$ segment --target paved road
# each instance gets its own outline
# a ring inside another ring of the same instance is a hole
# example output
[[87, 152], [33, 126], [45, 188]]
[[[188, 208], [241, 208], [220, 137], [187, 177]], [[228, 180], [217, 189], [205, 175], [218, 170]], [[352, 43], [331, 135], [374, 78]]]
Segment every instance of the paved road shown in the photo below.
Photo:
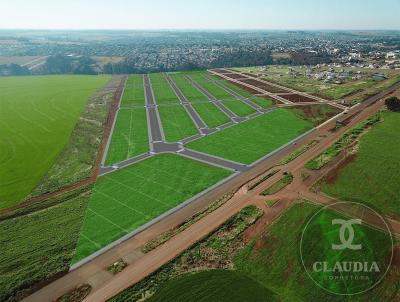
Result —
[[[343, 110], [349, 108], [345, 106], [338, 103], [334, 101], [330, 101], [322, 98], [289, 88], [263, 79], [256, 78], [238, 71], [232, 70], [234, 69], [228, 69], [233, 73], [242, 75], [244, 78], [251, 79], [258, 81], [258, 82], [267, 84], [284, 90], [310, 98], [320, 102], [325, 103]], [[278, 93], [272, 93], [272, 95], [282, 101], [286, 99], [280, 97]], [[241, 84], [247, 86], [246, 83], [242, 82], [241, 79], [233, 79], [229, 79], [232, 80]], [[216, 74], [225, 77], [223, 78], [227, 78], [227, 76], [223, 74], [219, 74], [217, 73]]]
[[211, 94], [205, 89], [201, 86], [189, 76], [186, 76], [186, 77], [189, 81], [194, 86], [201, 92], [211, 101], [223, 112], [233, 121], [234, 121], [234, 118], [238, 118], [239, 117], [222, 103], [222, 102], [218, 100]]
[[[193, 243], [207, 234], [244, 206], [253, 201], [258, 192], [247, 197], [239, 196], [232, 199], [220, 208], [158, 248], [144, 259], [139, 251], [141, 245], [161, 233], [181, 223], [204, 207], [210, 202], [215, 200], [225, 193], [240, 187], [249, 180], [265, 172], [278, 161], [292, 152], [300, 146], [326, 135], [322, 142], [281, 169], [283, 170], [292, 171], [306, 162], [335, 141], [346, 131], [357, 123], [372, 114], [373, 110], [377, 110], [381, 107], [374, 108], [373, 101], [379, 97], [374, 97], [369, 99], [363, 104], [351, 109], [352, 113], [358, 113], [348, 125], [333, 133], [329, 131], [343, 115], [337, 117], [317, 128], [317, 130], [302, 138], [297, 145], [288, 146], [279, 152], [257, 164], [249, 170], [239, 174], [226, 183], [198, 199], [184, 208], [145, 230], [141, 233], [101, 255], [89, 263], [59, 279], [24, 300], [29, 301], [51, 301], [80, 284], [88, 282], [93, 286], [93, 292], [88, 301], [103, 301], [146, 276], [174, 257]], [[126, 270], [116, 276], [107, 273], [104, 268], [117, 260], [122, 257], [130, 264]], [[282, 175], [278, 173], [259, 187], [259, 192], [277, 181]], [[386, 90], [385, 94], [400, 87], [400, 83], [394, 87]]]
[[213, 83], [221, 88], [231, 95], [237, 99], [242, 101], [244, 102], [251, 107], [256, 110], [259, 110], [264, 109], [261, 106], [253, 102], [249, 99], [245, 97], [244, 97], [231, 89], [220, 82], [209, 77], [210, 76], [204, 76], [209, 80], [213, 82]]
[[242, 172], [248, 170], [248, 166], [247, 166], [243, 164], [231, 161], [221, 158], [217, 157], [207, 154], [192, 150], [188, 149], [185, 149], [178, 154], [200, 161], [227, 169]]
[[144, 83], [146, 103], [146, 108], [148, 116], [148, 121], [151, 138], [151, 142], [165, 141], [165, 137], [163, 131], [159, 115], [158, 109], [156, 104], [148, 75], [144, 75]]
[[[366, 110], [353, 119], [349, 125], [341, 129], [334, 134], [323, 138], [320, 144], [306, 152], [295, 160], [282, 167], [281, 171], [266, 181], [254, 190], [237, 196], [220, 208], [205, 217], [177, 235], [161, 246], [149, 253], [143, 256], [136, 264], [132, 265], [115, 277], [104, 284], [101, 288], [90, 295], [85, 301], [102, 301], [113, 296], [127, 287], [137, 282], [167, 262], [171, 260], [204, 236], [223, 223], [228, 218], [250, 203], [255, 203], [260, 204], [259, 193], [270, 186], [281, 178], [283, 171], [293, 171], [296, 175], [296, 179], [301, 179], [298, 172], [302, 170], [306, 162], [314, 157], [339, 138], [346, 131], [360, 121], [379, 110], [382, 104], [378, 106], [371, 106], [371, 110]], [[268, 219], [270, 223], [286, 210], [290, 203], [288, 200], [292, 202], [297, 199], [299, 195], [292, 191], [294, 189], [289, 187], [287, 194], [284, 199], [286, 203], [278, 210], [274, 207], [271, 209], [262, 208], [270, 215], [275, 214], [272, 219]], [[313, 134], [321, 137], [325, 134], [330, 134], [329, 129], [325, 128], [323, 131]], [[262, 203], [265, 204], [263, 199]]]
[[208, 128], [208, 127], [197, 112], [193, 107], [192, 105], [186, 98], [168, 74], [165, 74], [166, 78], [172, 88], [189, 115], [195, 124], [197, 128], [201, 131], [201, 129]]

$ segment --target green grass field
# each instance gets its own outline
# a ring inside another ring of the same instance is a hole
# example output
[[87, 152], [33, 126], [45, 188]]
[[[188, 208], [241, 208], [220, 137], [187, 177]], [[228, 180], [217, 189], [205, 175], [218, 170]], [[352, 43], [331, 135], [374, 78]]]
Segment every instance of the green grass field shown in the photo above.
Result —
[[139, 75], [131, 75], [128, 79], [125, 87], [123, 96], [121, 102], [121, 107], [138, 106], [143, 106], [144, 108], [145, 102], [144, 85], [143, 80], [143, 76]]
[[184, 108], [180, 103], [178, 98], [166, 79], [163, 74], [158, 73], [156, 74], [151, 74], [150, 77], [155, 99], [157, 103], [162, 125], [167, 142], [175, 142], [198, 133], [196, 127]]
[[162, 154], [110, 174], [99, 177], [90, 200], [74, 261], [76, 262], [149, 221], [216, 183], [231, 174], [231, 172], [178, 156], [170, 154]]
[[283, 109], [279, 109], [274, 111], [250, 120], [197, 140], [186, 145], [189, 148], [239, 162], [249, 164], [269, 153], [312, 128], [312, 124], [297, 117], [289, 111]]
[[199, 74], [190, 74], [190, 77], [205, 89], [212, 95], [219, 100], [221, 100], [226, 107], [236, 114], [241, 117], [246, 116], [255, 112], [254, 109], [243, 102], [237, 99], [223, 89], [207, 79], [200, 72]]
[[146, 153], [149, 149], [148, 130], [147, 123], [146, 108], [135, 108], [133, 109], [119, 109], [116, 122], [108, 152], [105, 164], [108, 166], [122, 161], [140, 154]]
[[189, 116], [186, 111], [180, 104], [176, 106], [163, 106], [158, 107], [159, 112], [163, 129], [165, 134], [166, 140], [169, 142], [175, 142], [194, 135], [198, 133], [197, 129]]
[[226, 123], [230, 121], [229, 117], [223, 113], [223, 112], [207, 99], [207, 97], [203, 94], [186, 79], [183, 74], [178, 73], [171, 75], [172, 79], [185, 96], [192, 104], [195, 109], [207, 125], [207, 126], [211, 128], [219, 126]]
[[[331, 294], [320, 288], [307, 276], [301, 262], [299, 251], [301, 234], [305, 223], [319, 208], [315, 205], [303, 202], [294, 205], [290, 208], [273, 224], [254, 236], [243, 250], [235, 255], [235, 269], [247, 274], [275, 293], [279, 295], [281, 301], [329, 301], [333, 302], [346, 301], [397, 301], [399, 297], [398, 289], [400, 285], [398, 272], [395, 267], [390, 274], [378, 287], [361, 295], [349, 296], [344, 300], [343, 296]], [[368, 238], [367, 243], [373, 245], [380, 242], [381, 232], [361, 225], [354, 239], [356, 243], [358, 236], [364, 236], [363, 239]], [[379, 259], [385, 259], [389, 250], [385, 248], [375, 246], [373, 251]], [[308, 250], [303, 251], [316, 260], [321, 255], [318, 249], [313, 249], [314, 244], [310, 243]], [[330, 211], [330, 218], [342, 218], [342, 216]], [[328, 239], [315, 237], [315, 242]], [[365, 248], [366, 254], [372, 251]], [[311, 240], [314, 233], [310, 233]], [[369, 261], [366, 256], [365, 261]]]
[[383, 121], [375, 125], [366, 134], [361, 137], [359, 147], [354, 160], [337, 173], [334, 180], [322, 185], [322, 190], [326, 193], [344, 200], [356, 201], [366, 203], [380, 210], [384, 213], [399, 218], [400, 216], [400, 172], [400, 153], [394, 150], [400, 150], [400, 134], [398, 130], [400, 127], [400, 113], [384, 112], [382, 115]]
[[189, 301], [204, 302], [216, 301], [221, 302], [237, 302], [250, 301], [259, 302], [278, 301], [275, 295], [266, 288], [254, 280], [244, 274], [235, 271], [221, 270], [213, 270], [183, 275], [173, 279], [166, 284], [149, 299], [146, 301], [153, 302], [185, 302]]
[[166, 104], [179, 104], [179, 100], [175, 93], [162, 73], [156, 73], [154, 74], [150, 74], [150, 78], [151, 84], [157, 104], [161, 105]]
[[88, 196], [81, 196], [48, 208], [40, 210], [31, 214], [0, 222], [0, 301], [19, 301], [25, 294], [30, 287], [44, 280], [50, 279], [58, 273], [68, 271], [70, 262], [73, 256], [81, 227], [88, 199]]
[[35, 77], [0, 77], [1, 105], [0, 124], [0, 209], [11, 207], [21, 202], [41, 180], [52, 165], [68, 141], [72, 131], [89, 97], [108, 81], [110, 77], [100, 76], [39, 76]]

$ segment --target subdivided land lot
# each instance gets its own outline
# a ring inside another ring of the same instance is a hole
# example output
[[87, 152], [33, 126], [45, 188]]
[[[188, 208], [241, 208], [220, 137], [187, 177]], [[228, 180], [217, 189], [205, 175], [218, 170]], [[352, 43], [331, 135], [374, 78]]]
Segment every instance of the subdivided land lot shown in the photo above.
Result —
[[278, 109], [274, 111], [250, 120], [197, 140], [186, 145], [188, 148], [246, 164], [250, 164], [292, 140], [313, 127], [311, 123], [298, 117], [288, 110], [282, 109]]
[[198, 132], [193, 122], [180, 102], [178, 98], [163, 74], [151, 74], [150, 77], [155, 100], [159, 106], [158, 109], [166, 139], [169, 142], [174, 142], [179, 141], [187, 137], [197, 134]]
[[217, 85], [208, 79], [204, 77], [204, 74], [198, 73], [190, 75], [191, 78], [199, 84], [213, 96], [218, 100], [222, 101], [225, 106], [237, 115], [242, 117], [254, 113], [256, 109], [254, 109], [240, 100], [237, 99], [222, 88]]
[[147, 119], [145, 105], [145, 99], [143, 81], [143, 77], [138, 75], [130, 76], [127, 82], [121, 102], [121, 107], [117, 113], [115, 127], [113, 131], [111, 141], [107, 155], [106, 161], [106, 165], [111, 165], [141, 154], [146, 153], [149, 149]]
[[109, 174], [104, 175], [98, 179], [89, 202], [75, 257], [73, 262], [76, 262], [91, 254], [106, 245], [123, 236], [199, 193], [229, 176], [232, 172], [172, 154], [162, 154]]

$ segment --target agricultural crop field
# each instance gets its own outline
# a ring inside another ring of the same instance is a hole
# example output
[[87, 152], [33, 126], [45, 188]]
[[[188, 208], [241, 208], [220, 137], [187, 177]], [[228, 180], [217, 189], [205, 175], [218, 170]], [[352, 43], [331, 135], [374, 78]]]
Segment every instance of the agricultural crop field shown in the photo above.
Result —
[[242, 163], [249, 164], [280, 147], [312, 128], [312, 123], [299, 118], [289, 111], [284, 109], [277, 109], [277, 110], [224, 130], [185, 145], [190, 149], [199, 151]]
[[0, 222], [0, 242], [1, 246], [0, 253], [0, 301], [14, 301], [19, 300], [11, 297], [17, 296], [22, 297], [30, 287], [41, 281], [53, 278], [58, 273], [68, 271], [71, 260], [74, 254], [76, 245], [83, 220], [88, 199], [88, 195], [82, 195], [52, 206], [27, 215], [7, 220]]
[[212, 270], [183, 275], [173, 279], [165, 285], [153, 296], [148, 301], [150, 302], [189, 301], [195, 297], [197, 302], [220, 301], [218, 302], [245, 301], [278, 301], [277, 297], [265, 287], [256, 281], [246, 275], [236, 271], [220, 270]]
[[382, 115], [383, 121], [375, 125], [365, 134], [360, 139], [359, 146], [356, 154], [352, 156], [347, 160], [347, 164], [338, 170], [333, 171], [322, 185], [322, 189], [325, 193], [344, 200], [351, 200], [365, 203], [380, 210], [386, 214], [398, 218], [400, 217], [400, 189], [399, 185], [400, 181], [400, 153], [393, 150], [400, 150], [400, 135], [398, 129], [400, 129], [400, 114], [391, 112], [384, 112]]
[[[237, 68], [237, 70], [244, 72], [250, 72], [256, 74], [263, 74], [262, 78], [264, 78], [268, 81], [274, 82], [290, 88], [330, 99], [338, 100], [358, 92], [365, 89], [371, 89], [375, 86], [380, 85], [385, 82], [389, 82], [394, 79], [400, 80], [400, 73], [395, 70], [382, 70], [362, 68], [343, 68], [347, 72], [351, 72], [350, 76], [342, 84], [328, 83], [324, 83], [320, 80], [317, 80], [313, 78], [307, 78], [305, 75], [307, 68], [303, 66], [298, 66], [292, 67], [281, 65], [275, 65], [273, 66], [269, 66], [266, 71], [260, 71], [258, 67], [253, 67]], [[388, 77], [388, 80], [374, 79], [369, 76], [371, 73], [382, 72]], [[316, 73], [326, 71], [330, 68], [326, 67], [322, 67], [313, 71]], [[351, 80], [351, 76], [358, 75], [356, 71], [360, 71], [360, 79]], [[297, 73], [296, 78], [289, 73], [289, 67]], [[361, 101], [356, 95], [350, 98], [350, 101]], [[342, 68], [333, 68], [336, 72], [342, 69]]]
[[43, 76], [39, 77], [6, 77], [0, 78], [1, 103], [0, 120], [0, 147], [1, 151], [0, 168], [0, 209], [4, 209], [18, 204], [35, 188], [54, 162], [67, 143], [71, 133], [80, 116], [90, 96], [109, 81], [109, 77], [101, 76]]
[[[305, 222], [320, 208], [307, 202], [299, 202], [290, 207], [279, 219], [270, 226], [266, 227], [253, 237], [247, 245], [234, 256], [235, 269], [248, 275], [279, 296], [281, 301], [343, 301], [343, 296], [333, 295], [317, 286], [305, 273], [299, 254], [299, 242]], [[361, 295], [350, 296], [347, 301], [395, 301], [398, 296], [399, 278], [394, 268], [378, 287]], [[382, 236], [382, 232], [362, 225], [357, 233], [369, 239], [371, 243]], [[389, 251], [381, 246], [380, 248], [375, 248], [373, 251], [384, 257]], [[343, 216], [330, 211], [325, 219], [342, 218]], [[313, 251], [311, 246], [307, 252], [312, 255]]]
[[227, 177], [232, 173], [229, 171], [171, 154], [161, 154], [120, 170], [100, 177], [95, 186], [88, 207], [74, 260], [76, 262], [160, 215]]

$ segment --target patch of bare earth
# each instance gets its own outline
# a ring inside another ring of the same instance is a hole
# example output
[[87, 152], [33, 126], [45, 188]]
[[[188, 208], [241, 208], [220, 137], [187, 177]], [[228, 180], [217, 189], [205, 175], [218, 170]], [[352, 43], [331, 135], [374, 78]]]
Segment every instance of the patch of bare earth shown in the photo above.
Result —
[[325, 180], [326, 183], [330, 185], [331, 185], [335, 184], [338, 179], [340, 172], [349, 164], [355, 161], [357, 156], [355, 155], [357, 154], [352, 154], [348, 156], [342, 161], [334, 168], [329, 172]]

